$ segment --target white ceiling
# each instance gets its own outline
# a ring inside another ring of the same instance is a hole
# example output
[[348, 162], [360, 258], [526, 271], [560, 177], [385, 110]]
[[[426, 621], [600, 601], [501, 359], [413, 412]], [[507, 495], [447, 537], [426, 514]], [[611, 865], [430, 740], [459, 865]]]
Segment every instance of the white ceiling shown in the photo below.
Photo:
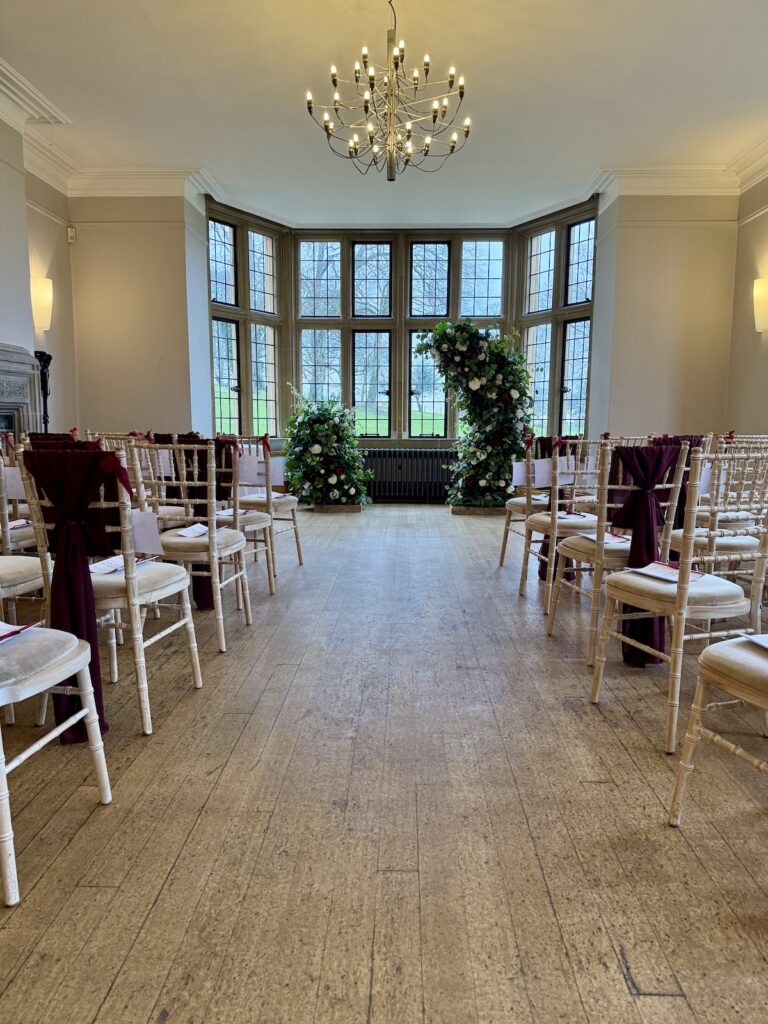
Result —
[[310, 88], [317, 99], [330, 94], [328, 66], [351, 67], [363, 43], [380, 60], [390, 19], [386, 0], [284, 0], [267, 4], [259, 0], [4, 0], [0, 6], [0, 55], [71, 119], [71, 125], [43, 125], [35, 130], [82, 167], [204, 168], [220, 185], [229, 203], [293, 225], [508, 225], [584, 197], [600, 168], [729, 166], [741, 152], [768, 136], [768, 2], [761, 0], [460, 0], [399, 0], [397, 33], [406, 39], [410, 57], [429, 51], [435, 70], [454, 64], [467, 79], [466, 111], [474, 119], [470, 145], [435, 176], [410, 172], [393, 184], [373, 175], [363, 178], [328, 152], [322, 135], [307, 117], [304, 96]]

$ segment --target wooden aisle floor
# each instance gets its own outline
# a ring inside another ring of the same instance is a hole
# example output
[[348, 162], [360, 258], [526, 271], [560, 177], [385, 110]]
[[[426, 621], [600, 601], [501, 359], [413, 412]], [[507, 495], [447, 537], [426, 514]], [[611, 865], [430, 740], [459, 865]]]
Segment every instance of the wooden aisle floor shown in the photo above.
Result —
[[[105, 689], [111, 727], [106, 746], [115, 803], [99, 807], [86, 749], [54, 746], [21, 767], [10, 780], [23, 903], [0, 911], [0, 1020], [5, 1024], [368, 1024], [480, 1024], [764, 1022], [768, 1019], [768, 784], [758, 773], [709, 745], [702, 749], [679, 832], [664, 823], [676, 760], [662, 755], [664, 670], [623, 670], [612, 648], [601, 707], [588, 703], [589, 675], [584, 662], [586, 610], [564, 598], [556, 638], [547, 639], [533, 566], [527, 599], [516, 596], [521, 542], [513, 537], [505, 569], [497, 568], [501, 519], [453, 516], [440, 507], [378, 506], [357, 517], [300, 514], [307, 566], [297, 568], [289, 536], [279, 538], [279, 590], [268, 598], [263, 565], [251, 565], [254, 626], [228, 618], [229, 653], [216, 654], [211, 613], [196, 615], [206, 688], [194, 692], [176, 639], [150, 650], [150, 687], [155, 733], [142, 737], [127, 646], [121, 653], [122, 681]], [[722, 710], [718, 725], [751, 751], [764, 749], [755, 714]], [[35, 733], [26, 706], [16, 727], [3, 729], [10, 754]], [[691, 699], [695, 658], [687, 658], [683, 722]]]

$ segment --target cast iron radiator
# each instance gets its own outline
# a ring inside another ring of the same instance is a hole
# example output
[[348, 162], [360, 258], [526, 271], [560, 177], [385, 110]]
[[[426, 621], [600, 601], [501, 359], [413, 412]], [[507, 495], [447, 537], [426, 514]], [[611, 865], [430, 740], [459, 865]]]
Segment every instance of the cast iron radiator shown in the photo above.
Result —
[[446, 488], [450, 481], [450, 465], [456, 456], [451, 449], [383, 449], [369, 449], [365, 456], [365, 466], [373, 471], [374, 476], [369, 485], [369, 494], [375, 502], [410, 502], [443, 504], [447, 495]]

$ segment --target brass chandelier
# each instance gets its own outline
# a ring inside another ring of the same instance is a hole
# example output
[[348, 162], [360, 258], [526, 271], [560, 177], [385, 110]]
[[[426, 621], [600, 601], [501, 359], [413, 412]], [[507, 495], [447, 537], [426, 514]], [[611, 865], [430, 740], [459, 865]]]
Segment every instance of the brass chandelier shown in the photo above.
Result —
[[[427, 53], [420, 66], [407, 71], [405, 41], [397, 39], [397, 20], [393, 0], [387, 0], [393, 14], [393, 27], [387, 33], [387, 63], [383, 66], [372, 61], [366, 46], [362, 47], [361, 59], [354, 64], [353, 79], [341, 79], [335, 65], [329, 70], [334, 93], [331, 105], [316, 107], [311, 92], [307, 92], [306, 103], [309, 114], [323, 131], [333, 154], [350, 161], [361, 174], [367, 174], [373, 168], [379, 172], [386, 170], [387, 180], [393, 181], [410, 166], [429, 173], [439, 170], [448, 158], [465, 145], [470, 133], [471, 121], [467, 116], [460, 125], [459, 114], [465, 94], [464, 77], [456, 75], [455, 67], [449, 67], [445, 80], [430, 80], [431, 60]], [[342, 98], [340, 87], [348, 89], [351, 99]]]

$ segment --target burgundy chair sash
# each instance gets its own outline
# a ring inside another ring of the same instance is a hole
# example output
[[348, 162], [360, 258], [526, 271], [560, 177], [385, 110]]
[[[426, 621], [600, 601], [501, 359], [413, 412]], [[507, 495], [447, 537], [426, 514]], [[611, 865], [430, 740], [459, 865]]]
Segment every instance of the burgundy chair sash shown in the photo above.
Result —
[[[105, 528], [110, 510], [89, 507], [91, 502], [98, 500], [100, 489], [104, 483], [107, 499], [114, 500], [119, 482], [130, 495], [131, 487], [127, 474], [114, 454], [102, 451], [60, 449], [56, 451], [31, 451], [24, 454], [25, 465], [35, 481], [39, 493], [52, 503], [52, 507], [44, 509], [46, 520], [54, 525], [50, 538], [50, 549], [55, 559], [53, 568], [50, 616], [52, 628], [64, 630], [88, 642], [91, 647], [90, 671], [101, 730], [105, 733], [109, 727], [104, 715], [94, 598], [88, 556], [112, 556], [115, 547]], [[76, 711], [80, 701], [77, 696], [56, 695], [53, 702], [56, 722], [60, 723]], [[81, 720], [61, 735], [61, 743], [85, 742], [87, 736]]]
[[[630, 491], [622, 507], [615, 512], [611, 520], [615, 526], [632, 530], [628, 561], [628, 568], [645, 566], [658, 558], [658, 530], [664, 523], [664, 514], [658, 494], [654, 489], [678, 458], [679, 445], [651, 445], [642, 447], [618, 446], [615, 450], [616, 456], [638, 489]], [[624, 623], [622, 633], [662, 652], [665, 646], [665, 624], [662, 618], [631, 620]], [[633, 665], [658, 664], [660, 660], [628, 644], [623, 644], [623, 661]], [[627, 611], [636, 610], [629, 606], [624, 606]]]

